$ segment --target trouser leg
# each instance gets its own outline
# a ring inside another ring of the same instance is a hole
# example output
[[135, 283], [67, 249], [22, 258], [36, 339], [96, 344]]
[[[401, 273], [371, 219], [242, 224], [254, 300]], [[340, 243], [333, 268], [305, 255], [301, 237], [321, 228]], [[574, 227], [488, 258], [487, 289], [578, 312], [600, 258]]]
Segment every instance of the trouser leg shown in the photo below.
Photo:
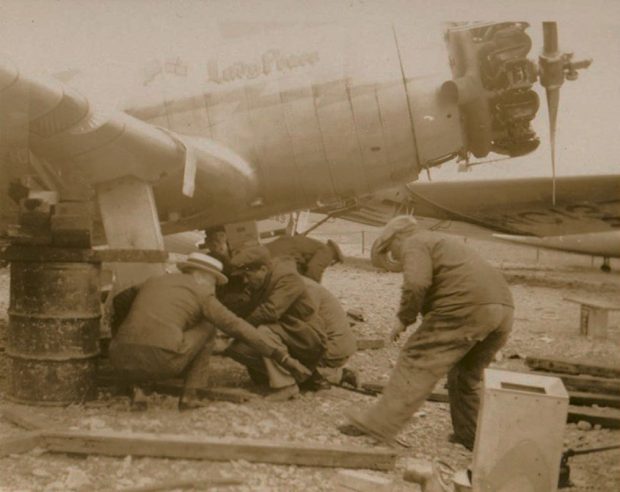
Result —
[[401, 352], [398, 362], [378, 402], [364, 414], [363, 419], [370, 428], [389, 438], [394, 437], [424, 402], [442, 375], [441, 373], [422, 370], [411, 365], [408, 357]]
[[[276, 389], [296, 384], [296, 381], [290, 373], [272, 359], [263, 357], [243, 342], [236, 341], [226, 350], [225, 354], [247, 367], [251, 375], [254, 373], [253, 380], [258, 380], [263, 379], [268, 382], [270, 387]], [[259, 326], [257, 329], [272, 346], [282, 351], [287, 352], [287, 348], [278, 335], [271, 330], [266, 326]]]
[[489, 366], [498, 350], [505, 345], [511, 329], [513, 318], [513, 309], [508, 307], [496, 305], [491, 305], [485, 308], [486, 311], [498, 311], [494, 313], [487, 313], [488, 319], [499, 319], [497, 328], [480, 341], [476, 343], [468, 353], [451, 369], [448, 375], [448, 384], [451, 416], [455, 439], [472, 450], [475, 438], [480, 400], [481, 383], [484, 369]]
[[470, 335], [476, 328], [468, 325], [468, 318], [443, 318], [427, 315], [416, 332], [409, 337], [399, 355], [397, 363], [379, 401], [362, 416], [364, 424], [385, 437], [393, 438], [425, 401], [438, 381], [471, 349], [476, 342]]
[[184, 387], [187, 389], [194, 389], [206, 387], [208, 380], [208, 372], [211, 355], [215, 344], [216, 329], [213, 327], [202, 327], [200, 328], [195, 328], [186, 332], [184, 339], [188, 346], [192, 348], [191, 351], [195, 351], [195, 355], [191, 358], [184, 371], [185, 377]]

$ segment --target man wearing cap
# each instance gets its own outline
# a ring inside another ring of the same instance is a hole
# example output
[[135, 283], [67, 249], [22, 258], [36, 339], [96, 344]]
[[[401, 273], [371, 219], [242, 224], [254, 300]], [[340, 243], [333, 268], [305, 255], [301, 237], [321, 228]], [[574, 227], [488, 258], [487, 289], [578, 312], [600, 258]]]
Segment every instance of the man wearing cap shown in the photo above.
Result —
[[264, 245], [269, 251], [272, 257], [290, 256], [294, 258], [297, 264], [298, 271], [303, 275], [316, 281], [321, 283], [322, 275], [326, 268], [338, 262], [342, 263], [344, 259], [341, 251], [339, 247], [334, 241], [330, 240], [325, 244], [315, 239], [302, 235], [296, 235], [292, 236], [284, 236]]
[[[315, 369], [324, 352], [326, 339], [316, 306], [308, 293], [302, 278], [296, 270], [295, 263], [289, 258], [276, 258], [272, 260], [268, 250], [263, 246], [251, 246], [238, 251], [231, 259], [232, 264], [243, 277], [247, 289], [251, 297], [245, 319], [276, 346], [288, 352], [310, 370]], [[238, 341], [229, 346], [226, 354], [246, 366], [251, 377], [256, 383], [268, 383], [273, 391], [269, 399], [275, 401], [285, 400], [293, 397], [299, 393], [298, 382], [304, 381], [308, 378], [296, 378], [272, 360], [266, 359], [245, 343]]]
[[322, 285], [309, 278], [304, 278], [307, 290], [317, 306], [319, 316], [323, 322], [326, 339], [326, 350], [318, 364], [317, 370], [330, 384], [339, 384], [346, 383], [357, 388], [357, 374], [344, 366], [348, 360], [357, 350], [357, 341], [344, 310], [339, 301], [329, 290]]
[[167, 274], [149, 279], [141, 285], [128, 313], [111, 343], [109, 352], [112, 365], [125, 380], [133, 385], [132, 409], [139, 410], [146, 408], [146, 398], [139, 384], [183, 375], [185, 379], [184, 386], [179, 402], [179, 410], [201, 406], [197, 393], [199, 389], [205, 386], [209, 361], [217, 327], [233, 338], [238, 338], [263, 356], [273, 358], [300, 378], [311, 373], [286, 353], [270, 344], [256, 329], [224, 307], [215, 297], [215, 286], [226, 283], [227, 279], [222, 273], [222, 264], [214, 258], [201, 253], [191, 253], [187, 259], [176, 264], [181, 273]]
[[418, 230], [415, 219], [409, 216], [399, 216], [388, 222], [379, 240], [379, 248], [386, 250], [390, 248], [403, 263], [403, 281], [399, 312], [391, 336], [394, 341], [415, 321], [420, 313], [423, 317], [421, 325], [409, 338], [402, 349], [396, 366], [380, 400], [366, 412], [350, 411], [347, 415], [353, 427], [342, 427], [343, 432], [356, 431], [371, 435], [385, 442], [393, 443], [396, 435], [425, 400], [441, 377], [447, 374], [451, 416], [454, 433], [453, 440], [473, 449], [479, 403], [479, 388], [483, 372], [507, 340], [512, 326], [514, 309], [512, 295], [502, 274], [460, 241], [431, 231]]

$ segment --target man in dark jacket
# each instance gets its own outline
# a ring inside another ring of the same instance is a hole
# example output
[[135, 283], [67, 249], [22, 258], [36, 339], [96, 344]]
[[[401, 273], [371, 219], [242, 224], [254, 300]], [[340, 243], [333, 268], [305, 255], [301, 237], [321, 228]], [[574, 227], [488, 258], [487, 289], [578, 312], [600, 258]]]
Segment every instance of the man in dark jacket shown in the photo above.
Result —
[[424, 317], [421, 325], [409, 338], [402, 349], [396, 366], [380, 400], [365, 413], [349, 412], [348, 417], [354, 427], [383, 441], [393, 443], [397, 433], [426, 399], [440, 378], [447, 374], [451, 414], [455, 440], [472, 450], [475, 437], [479, 399], [479, 388], [483, 372], [493, 359], [495, 354], [507, 341], [513, 321], [513, 298], [503, 275], [460, 241], [429, 231], [418, 230], [414, 219], [408, 216], [399, 216], [389, 221], [379, 240], [383, 246], [399, 252], [403, 267], [403, 282], [398, 319], [391, 335], [394, 341], [420, 314]]
[[348, 383], [353, 386], [357, 386], [357, 377], [354, 371], [344, 367], [350, 356], [357, 352], [357, 341], [349, 322], [346, 313], [337, 298], [325, 287], [309, 278], [304, 278], [307, 289], [318, 308], [318, 314], [323, 322], [325, 334], [327, 338], [326, 345], [326, 350], [318, 365], [317, 370], [329, 383], [334, 384]]
[[[276, 346], [288, 352], [310, 370], [315, 369], [325, 350], [326, 339], [316, 306], [308, 293], [303, 280], [296, 270], [294, 262], [289, 259], [271, 259], [268, 250], [262, 246], [253, 246], [242, 249], [233, 256], [231, 263], [243, 276], [251, 298], [245, 319]], [[295, 378], [272, 360], [266, 359], [242, 342], [235, 342], [227, 349], [226, 354], [245, 365], [255, 382], [267, 382], [274, 391], [268, 398], [276, 402], [294, 397], [300, 391], [297, 383], [306, 378]]]
[[185, 379], [184, 389], [179, 400], [179, 410], [201, 406], [197, 396], [197, 390], [205, 386], [209, 360], [217, 327], [233, 338], [242, 340], [263, 356], [274, 359], [300, 377], [312, 374], [285, 352], [274, 346], [253, 327], [224, 307], [215, 297], [215, 285], [224, 283], [228, 280], [222, 273], [222, 264], [211, 256], [193, 252], [186, 260], [176, 264], [182, 273], [167, 274], [149, 279], [140, 287], [128, 313], [110, 344], [109, 354], [111, 363], [123, 379], [133, 385], [132, 409], [141, 410], [146, 408], [146, 398], [139, 384], [184, 375]]
[[290, 256], [294, 258], [297, 264], [298, 271], [303, 275], [320, 283], [324, 272], [326, 268], [338, 262], [343, 262], [344, 259], [339, 247], [334, 241], [330, 240], [325, 243], [303, 235], [297, 235], [293, 236], [284, 236], [264, 245], [269, 251], [272, 257]]

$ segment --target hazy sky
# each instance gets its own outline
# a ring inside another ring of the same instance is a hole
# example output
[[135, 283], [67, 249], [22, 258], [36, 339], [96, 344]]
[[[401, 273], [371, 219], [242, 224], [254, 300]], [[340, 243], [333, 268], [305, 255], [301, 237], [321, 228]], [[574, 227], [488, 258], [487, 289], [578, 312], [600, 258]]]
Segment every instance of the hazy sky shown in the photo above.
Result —
[[[201, 57], [217, 42], [218, 23], [229, 21], [262, 22], [329, 22], [341, 19], [348, 20], [383, 21], [412, 19], [412, 25], [425, 30], [441, 42], [440, 22], [452, 20], [524, 20], [533, 24], [528, 31], [535, 43], [530, 58], [537, 58], [541, 48], [541, 20], [559, 21], [560, 47], [567, 51], [574, 51], [577, 57], [593, 57], [595, 63], [575, 82], [566, 82], [562, 90], [558, 134], [558, 174], [564, 175], [620, 172], [620, 127], [618, 111], [620, 103], [620, 0], [581, 1], [434, 1], [286, 1], [263, 1], [107, 0], [0, 0], [0, 51], [27, 71], [52, 73], [71, 68], [92, 72], [98, 87], [111, 93], [121, 92], [128, 78], [126, 67], [144, 65], [149, 59], [182, 54], [191, 59]], [[469, 173], [457, 173], [454, 164], [433, 172], [433, 179], [467, 179], [550, 174], [546, 113], [544, 100], [535, 125], [543, 143], [535, 153], [525, 158], [479, 167]]]

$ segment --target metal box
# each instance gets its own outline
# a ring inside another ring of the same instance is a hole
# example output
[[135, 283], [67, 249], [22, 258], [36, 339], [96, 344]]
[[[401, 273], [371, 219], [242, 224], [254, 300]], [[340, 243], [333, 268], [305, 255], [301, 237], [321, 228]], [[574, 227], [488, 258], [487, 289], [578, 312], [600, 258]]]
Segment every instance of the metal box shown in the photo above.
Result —
[[484, 385], [474, 448], [472, 485], [474, 491], [495, 492], [544, 492], [555, 491], [557, 487], [564, 432], [568, 409], [568, 395], [561, 380], [555, 377], [488, 369], [484, 372]]

